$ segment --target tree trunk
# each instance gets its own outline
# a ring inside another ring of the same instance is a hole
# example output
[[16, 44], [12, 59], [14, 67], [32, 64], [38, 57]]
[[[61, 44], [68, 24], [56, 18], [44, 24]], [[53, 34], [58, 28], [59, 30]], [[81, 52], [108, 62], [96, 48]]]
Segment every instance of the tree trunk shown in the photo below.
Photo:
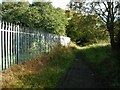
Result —
[[114, 30], [115, 29], [112, 28], [108, 29], [110, 36], [110, 41], [112, 49], [115, 49], [115, 45], [114, 34]]

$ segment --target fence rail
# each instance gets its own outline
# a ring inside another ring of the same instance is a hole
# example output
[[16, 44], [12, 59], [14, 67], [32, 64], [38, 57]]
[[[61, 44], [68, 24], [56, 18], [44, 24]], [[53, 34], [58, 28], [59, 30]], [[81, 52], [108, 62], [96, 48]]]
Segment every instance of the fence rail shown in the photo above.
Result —
[[33, 30], [29, 30], [28, 28], [22, 28], [18, 25], [14, 25], [10, 23], [0, 22], [0, 71], [1, 71], [8, 68], [12, 65], [14, 64], [18, 64], [35, 57], [38, 55], [49, 52], [52, 48], [53, 47], [57, 44], [68, 45], [66, 44], [70, 42], [70, 38], [69, 37], [59, 36], [54, 34], [46, 33], [41, 32]]

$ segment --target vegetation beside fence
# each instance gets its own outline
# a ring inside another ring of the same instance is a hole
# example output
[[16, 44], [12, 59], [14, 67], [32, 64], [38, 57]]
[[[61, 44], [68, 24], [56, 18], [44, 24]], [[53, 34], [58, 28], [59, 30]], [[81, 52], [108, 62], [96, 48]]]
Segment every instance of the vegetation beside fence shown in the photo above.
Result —
[[[76, 54], [79, 50], [83, 52], [83, 59], [93, 70], [97, 79], [97, 83], [102, 84], [102, 87], [107, 87], [113, 88], [120, 87], [120, 80], [119, 82], [120, 74], [120, 67], [119, 65], [120, 63], [118, 55], [120, 55], [115, 51], [113, 52], [110, 47], [110, 44], [108, 43], [104, 43], [106, 44], [96, 44], [88, 46], [82, 47], [80, 47], [74, 44], [70, 45], [71, 46], [71, 47], [62, 47], [64, 46], [58, 48], [58, 46], [53, 49], [48, 55], [40, 56], [37, 57], [31, 60], [30, 60], [23, 64], [17, 65], [12, 66], [10, 69], [6, 70], [2, 73], [3, 83], [3, 87], [9, 88], [7, 87], [18, 88], [55, 88], [59, 83], [63, 76], [66, 72], [71, 64], [75, 59], [76, 58], [75, 56]], [[75, 47], [73, 50], [72, 46], [73, 47]], [[9, 76], [9, 77], [6, 76], [10, 75]]]
[[[77, 51], [76, 49], [72, 49], [71, 47], [68, 47], [58, 46], [54, 48], [47, 56], [37, 57], [36, 58], [29, 61], [21, 65], [16, 65], [10, 68], [10, 69], [3, 72], [3, 79], [6, 80], [3, 84], [3, 89], [4, 87], [8, 88], [10, 87], [15, 88], [55, 88], [58, 84], [64, 74], [68, 69], [71, 64], [75, 59], [75, 55]], [[9, 75], [9, 79], [5, 77]], [[11, 80], [10, 82], [8, 81]]]

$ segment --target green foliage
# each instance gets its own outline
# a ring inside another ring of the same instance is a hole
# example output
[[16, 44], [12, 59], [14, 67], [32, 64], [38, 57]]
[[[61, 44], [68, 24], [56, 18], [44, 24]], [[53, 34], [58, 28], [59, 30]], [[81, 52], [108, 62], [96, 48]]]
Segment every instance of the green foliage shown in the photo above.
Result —
[[[65, 68], [65, 66], [68, 67], [71, 62], [72, 61], [74, 61], [72, 60], [76, 57], [74, 57], [74, 53], [70, 51], [72, 50], [68, 49], [70, 48], [60, 47], [59, 50], [57, 46], [55, 49], [55, 50], [52, 51], [50, 55], [51, 62], [50, 62], [52, 66], [62, 66], [62, 65], [64, 66], [60, 68]], [[67, 60], [69, 60], [69, 64], [68, 61]]]
[[[120, 7], [120, 3], [119, 1], [113, 2], [115, 1], [111, 1], [107, 2], [108, 1], [102, 2], [92, 2], [94, 1], [86, 2], [81, 2], [83, 1], [77, 2], [73, 0], [70, 0], [68, 7], [72, 10], [78, 12], [76, 13], [81, 13], [87, 15], [87, 14], [96, 15], [100, 18], [104, 25], [105, 27], [106, 25], [106, 31], [108, 31], [109, 35], [109, 37], [111, 45], [112, 48], [115, 49], [117, 45], [117, 51], [119, 47], [120, 49], [120, 42], [119, 44], [120, 39], [119, 36], [114, 36], [117, 32], [116, 31], [114, 25], [115, 27], [115, 23], [119, 16]], [[116, 38], [117, 37], [117, 41], [115, 40]], [[118, 28], [120, 26], [119, 24]]]
[[60, 35], [64, 35], [66, 34], [65, 27], [67, 24], [67, 19], [65, 15], [64, 16], [64, 11], [59, 8], [54, 8], [50, 2], [35, 2], [31, 4], [30, 4], [27, 2], [3, 2], [2, 5], [2, 20], [5, 21], [10, 22], [16, 24], [21, 24], [23, 26], [29, 27], [31, 29], [36, 28], [38, 30], [50, 33], [52, 33]]
[[98, 76], [99, 80], [98, 82], [102, 83], [103, 86], [101, 87], [112, 87], [117, 88], [115, 87], [120, 87], [120, 79], [119, 81], [120, 75], [120, 70], [118, 54], [114, 51], [111, 50], [110, 45], [103, 45], [105, 46], [99, 45], [93, 45], [95, 46], [90, 46], [86, 48], [82, 49], [82, 50], [84, 54], [84, 60], [93, 68], [97, 75], [95, 76]]
[[105, 28], [103, 24], [97, 17], [98, 16], [92, 15], [85, 15], [74, 13], [72, 18], [69, 20], [69, 25], [68, 23], [67, 29], [66, 31], [68, 36], [71, 37], [72, 40], [76, 42], [76, 43], [80, 45], [84, 45], [96, 42], [99, 40], [103, 40], [107, 38], [107, 33], [105, 32]]
[[21, 82], [18, 82], [16, 86], [14, 87], [19, 88], [42, 88], [40, 89], [49, 88], [55, 88], [58, 84], [64, 74], [68, 69], [70, 65], [73, 61], [74, 59], [75, 61], [75, 54], [76, 50], [72, 50], [71, 48], [61, 47], [58, 46], [56, 47], [49, 53], [48, 57], [50, 61], [43, 70], [39, 73], [35, 75], [27, 75], [20, 77]]

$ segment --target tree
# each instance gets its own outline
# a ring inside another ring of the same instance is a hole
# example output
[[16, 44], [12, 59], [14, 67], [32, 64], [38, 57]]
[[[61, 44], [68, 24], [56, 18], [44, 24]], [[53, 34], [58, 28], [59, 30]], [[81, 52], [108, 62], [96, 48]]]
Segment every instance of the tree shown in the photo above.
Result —
[[75, 7], [74, 10], [81, 12], [80, 10], [83, 10], [83, 12], [87, 13], [96, 14], [100, 19], [101, 17], [101, 19], [104, 23], [106, 26], [107, 30], [109, 33], [111, 46], [112, 48], [116, 48], [115, 37], [114, 33], [115, 31], [115, 27], [114, 25], [117, 18], [116, 17], [118, 13], [119, 9], [118, 11], [118, 7], [120, 7], [120, 2], [116, 1], [114, 2], [111, 0], [109, 2], [106, 0], [103, 2], [93, 2], [89, 3], [90, 6], [88, 8], [88, 3], [87, 2], [87, 7], [85, 7], [84, 2], [82, 5], [81, 2], [75, 2], [73, 1], [71, 2], [76, 4], [70, 4], [70, 8], [73, 7]]
[[22, 21], [23, 13], [24, 15], [29, 7], [29, 3], [27, 2], [2, 2], [2, 20], [8, 22], [10, 22], [16, 24], [20, 24], [24, 25], [25, 23]]
[[42, 18], [40, 19], [38, 25], [40, 29], [41, 27], [41, 30], [43, 30], [47, 32], [56, 34], [61, 35], [65, 35], [66, 33], [65, 26], [66, 28], [67, 23], [67, 19], [65, 15], [64, 16], [64, 11], [62, 9], [58, 8], [57, 9], [52, 6], [50, 2], [45, 3], [47, 2], [34, 2], [31, 7], [35, 7], [38, 8], [38, 11]]
[[65, 26], [66, 28], [67, 23], [67, 19], [65, 15], [64, 16], [64, 11], [59, 8], [54, 8], [50, 2], [34, 2], [31, 4], [30, 4], [27, 2], [3, 2], [2, 5], [2, 20], [8, 22], [10, 22], [16, 24], [22, 24], [20, 25], [28, 27], [32, 30], [34, 30], [33, 28], [37, 29], [37, 30], [46, 32], [60, 35], [65, 35], [66, 33]]
[[[115, 37], [114, 32], [115, 34], [115, 27], [114, 23], [115, 25], [115, 21], [117, 14], [117, 10], [118, 6], [120, 3], [118, 2], [111, 2], [113, 1], [109, 2], [105, 1], [107, 2], [98, 3], [100, 2], [92, 3], [92, 9], [94, 10], [95, 14], [97, 14], [102, 20], [106, 25], [108, 31], [110, 36], [110, 41], [112, 48], [116, 48]], [[105, 8], [101, 8], [104, 7], [101, 5], [104, 5]], [[98, 7], [99, 8], [96, 7], [97, 5]]]
[[118, 19], [115, 23], [115, 40], [116, 44], [118, 47], [119, 49], [120, 47], [120, 19]]
[[96, 42], [100, 39], [106, 38], [106, 32], [105, 35], [103, 35], [102, 30], [105, 30], [105, 27], [102, 26], [103, 24], [100, 19], [96, 17], [98, 16], [92, 15], [85, 15], [77, 13], [74, 12], [73, 16], [71, 13], [73, 12], [67, 10], [66, 12], [66, 16], [67, 15], [69, 19], [67, 20], [69, 20], [69, 24], [67, 26], [66, 31], [68, 36], [72, 38], [71, 39], [77, 43], [77, 44], [82, 45], [90, 44], [91, 43]]
[[2, 13], [1, 8], [2, 10], [2, 4], [0, 2], [0, 20], [2, 20]]

